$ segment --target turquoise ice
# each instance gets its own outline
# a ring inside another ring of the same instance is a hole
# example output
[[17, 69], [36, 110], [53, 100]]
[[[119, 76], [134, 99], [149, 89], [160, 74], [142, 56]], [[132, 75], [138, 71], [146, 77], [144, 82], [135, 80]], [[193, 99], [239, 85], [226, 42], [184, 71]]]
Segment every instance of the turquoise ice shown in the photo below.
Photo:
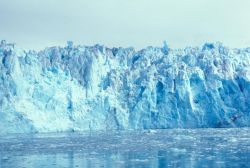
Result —
[[67, 131], [102, 130], [130, 130], [174, 128], [241, 127], [250, 126], [250, 48], [234, 49], [227, 48], [220, 43], [207, 43], [199, 47], [189, 47], [182, 49], [171, 49], [166, 43], [161, 47], [148, 47], [139, 51], [132, 48], [109, 48], [101, 45], [89, 46], [77, 46], [70, 42], [64, 47], [50, 47], [38, 52], [34, 51], [26, 51], [13, 44], [10, 44], [3, 40], [0, 45], [0, 133], [56, 132]]

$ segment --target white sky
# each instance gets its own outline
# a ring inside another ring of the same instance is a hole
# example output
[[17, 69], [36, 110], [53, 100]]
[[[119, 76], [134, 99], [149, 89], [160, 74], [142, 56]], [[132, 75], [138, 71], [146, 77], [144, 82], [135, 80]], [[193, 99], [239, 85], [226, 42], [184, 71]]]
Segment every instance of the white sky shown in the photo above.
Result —
[[234, 47], [250, 47], [250, 0], [0, 0], [0, 39], [5, 39], [10, 42], [15, 42], [20, 46], [29, 49], [41, 49], [47, 46], [60, 45], [65, 45], [67, 40], [73, 40], [75, 44], [90, 45], [98, 43], [111, 47], [116, 46], [120, 46], [127, 47], [132, 46], [138, 49], [151, 45], [160, 47], [165, 39], [173, 49], [188, 46], [202, 45], [206, 41], [212, 42], [221, 41], [227, 46]]

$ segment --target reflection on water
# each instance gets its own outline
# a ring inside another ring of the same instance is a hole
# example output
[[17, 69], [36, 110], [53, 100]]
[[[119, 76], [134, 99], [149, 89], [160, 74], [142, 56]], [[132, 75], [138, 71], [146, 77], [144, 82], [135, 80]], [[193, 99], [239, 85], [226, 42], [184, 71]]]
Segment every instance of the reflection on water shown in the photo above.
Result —
[[141, 167], [145, 168], [150, 167], [209, 167], [207, 168], [216, 167], [250, 167], [250, 128], [242, 128], [240, 129], [201, 129], [187, 130], [179, 129], [135, 132], [109, 132], [103, 133], [99, 132], [91, 133], [49, 134], [23, 135], [12, 135], [0, 137], [0, 168], [9, 167], [37, 167], [70, 167], [106, 167], [110, 168], [115, 167]]

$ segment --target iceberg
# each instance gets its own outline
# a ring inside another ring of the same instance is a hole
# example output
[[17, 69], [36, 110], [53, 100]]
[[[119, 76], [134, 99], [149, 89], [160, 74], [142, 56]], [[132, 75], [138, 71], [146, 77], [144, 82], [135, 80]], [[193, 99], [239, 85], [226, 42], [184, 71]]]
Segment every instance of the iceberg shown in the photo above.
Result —
[[197, 128], [246, 127], [250, 126], [250, 48], [235, 49], [226, 47], [221, 43], [207, 43], [199, 47], [189, 47], [182, 49], [171, 49], [165, 41], [163, 47], [150, 47], [137, 51], [133, 48], [109, 48], [102, 45], [89, 46], [75, 45], [71, 41], [64, 47], [49, 47], [39, 52], [24, 50], [15, 45], [2, 40], [0, 46], [0, 134], [11, 133], [50, 132], [96, 130], [133, 130], [179, 128]]

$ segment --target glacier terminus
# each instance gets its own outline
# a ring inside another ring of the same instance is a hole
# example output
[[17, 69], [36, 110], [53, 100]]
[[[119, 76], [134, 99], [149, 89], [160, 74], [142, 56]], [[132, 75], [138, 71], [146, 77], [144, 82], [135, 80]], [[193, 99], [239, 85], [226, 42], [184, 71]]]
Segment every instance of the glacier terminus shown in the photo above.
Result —
[[198, 47], [187, 47], [183, 49], [171, 49], [166, 43], [161, 47], [150, 47], [137, 51], [133, 48], [110, 48], [100, 45], [90, 46], [74, 45], [71, 41], [64, 47], [49, 47], [39, 52], [24, 50], [15, 45], [2, 40], [0, 46], [0, 134], [11, 133], [53, 132], [95, 130], [132, 130], [178, 128], [210, 128], [233, 127], [250, 127], [250, 48], [235, 49], [226, 47], [221, 43], [207, 43]]

